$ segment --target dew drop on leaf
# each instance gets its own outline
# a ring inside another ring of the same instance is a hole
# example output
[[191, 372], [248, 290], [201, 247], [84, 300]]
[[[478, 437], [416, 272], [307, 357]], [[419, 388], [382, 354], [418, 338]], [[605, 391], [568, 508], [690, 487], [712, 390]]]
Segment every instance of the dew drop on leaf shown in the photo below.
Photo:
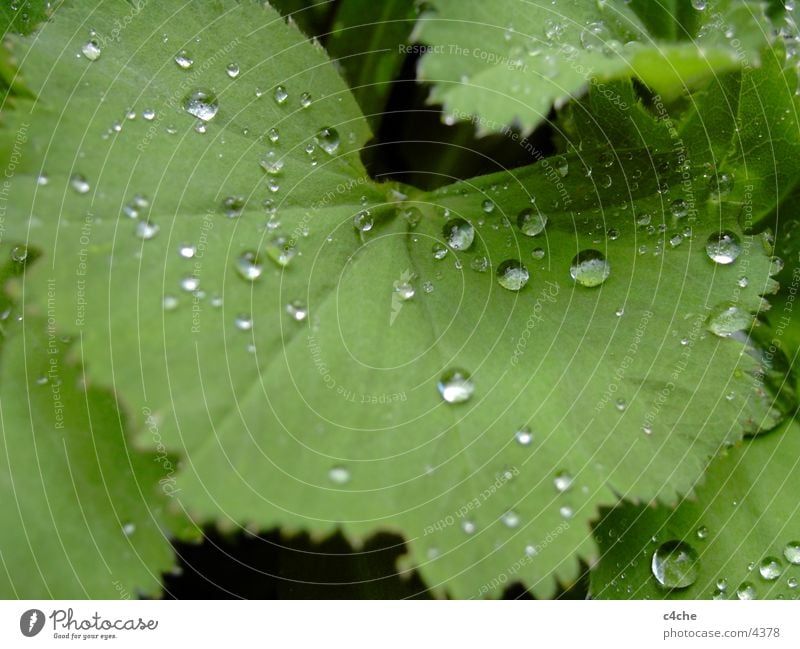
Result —
[[355, 216], [353, 220], [354, 226], [359, 232], [365, 233], [371, 230], [374, 225], [374, 218], [369, 210], [360, 210]]
[[520, 519], [519, 515], [513, 511], [508, 511], [502, 515], [501, 520], [504, 525], [509, 528], [515, 528], [519, 525]]
[[800, 541], [789, 541], [784, 548], [783, 552], [784, 556], [788, 562], [794, 565], [800, 565]]
[[70, 185], [74, 191], [80, 194], [84, 194], [88, 193], [90, 189], [90, 185], [86, 178], [81, 174], [76, 174], [71, 175], [70, 181]]
[[184, 110], [189, 114], [205, 122], [210, 121], [217, 113], [219, 106], [217, 98], [212, 92], [200, 89], [197, 89], [186, 96], [184, 100]]
[[556, 489], [559, 493], [563, 493], [569, 490], [572, 486], [574, 479], [571, 474], [566, 471], [559, 471], [554, 478], [553, 483]]
[[340, 143], [340, 137], [338, 131], [334, 128], [330, 127], [326, 127], [317, 132], [316, 141], [320, 148], [324, 150], [327, 154], [333, 155], [339, 147]]
[[282, 235], [276, 235], [267, 242], [265, 249], [268, 256], [277, 264], [282, 267], [286, 267], [297, 254], [297, 250], [292, 240]]
[[123, 535], [127, 537], [131, 537], [134, 533], [136, 529], [135, 523], [130, 522], [126, 522], [122, 527]]
[[301, 108], [305, 109], [311, 106], [312, 100], [311, 95], [307, 92], [303, 92], [300, 97], [300, 104]]
[[239, 66], [235, 63], [232, 62], [226, 65], [226, 73], [230, 78], [234, 79], [239, 76], [240, 70]]
[[709, 258], [716, 263], [725, 265], [733, 263], [737, 259], [741, 252], [741, 248], [739, 239], [735, 233], [726, 230], [711, 235], [706, 242], [706, 251]]
[[511, 291], [519, 291], [526, 285], [529, 280], [529, 273], [526, 267], [518, 260], [511, 260], [503, 261], [497, 268], [497, 279], [499, 284], [504, 288]]
[[494, 202], [488, 199], [487, 199], [482, 202], [482, 210], [486, 213], [490, 213], [494, 211], [495, 207], [495, 206]]
[[709, 182], [709, 188], [712, 195], [716, 198], [721, 198], [727, 196], [732, 191], [734, 184], [733, 176], [727, 173], [721, 173], [712, 177]]
[[570, 276], [580, 285], [586, 287], [595, 287], [600, 285], [610, 276], [610, 266], [603, 254], [596, 250], [590, 249], [579, 252], [573, 259], [570, 268]]
[[306, 320], [308, 314], [308, 310], [305, 304], [298, 299], [287, 304], [286, 309], [287, 312], [292, 319], [298, 322], [302, 322]]
[[330, 469], [328, 473], [328, 479], [335, 484], [339, 485], [343, 485], [349, 482], [351, 477], [349, 470], [344, 467], [340, 466], [335, 466]]
[[288, 99], [289, 95], [284, 86], [280, 85], [275, 88], [273, 94], [273, 98], [275, 102], [279, 105], [283, 105]]
[[473, 227], [467, 220], [460, 218], [455, 218], [448, 221], [443, 228], [443, 233], [447, 243], [453, 250], [461, 251], [469, 249], [473, 244], [475, 232]]
[[238, 314], [234, 320], [234, 326], [240, 331], [250, 331], [253, 326], [253, 321], [251, 316], [247, 314]]
[[683, 218], [687, 216], [689, 212], [689, 206], [686, 200], [682, 199], [677, 199], [672, 202], [670, 206], [670, 210], [672, 214], [675, 218]]
[[432, 248], [432, 254], [435, 260], [442, 260], [447, 255], [448, 249], [447, 247], [439, 243], [435, 243]]
[[137, 221], [135, 228], [135, 233], [137, 237], [143, 240], [151, 240], [157, 235], [160, 229], [157, 224], [146, 221]]
[[533, 439], [533, 434], [530, 428], [525, 427], [518, 430], [515, 434], [515, 438], [518, 443], [523, 446], [527, 446], [530, 445]]
[[764, 580], [771, 581], [776, 580], [782, 573], [782, 567], [779, 560], [774, 557], [765, 557], [759, 564], [759, 573]]
[[188, 53], [186, 50], [182, 50], [175, 56], [174, 60], [178, 67], [184, 70], [188, 70], [192, 67], [194, 62], [192, 57]]
[[699, 558], [693, 547], [684, 541], [671, 540], [663, 544], [654, 552], [651, 563], [651, 570], [653, 575], [662, 587], [672, 589], [680, 589], [689, 587], [696, 581], [699, 574]]
[[196, 291], [199, 287], [200, 283], [198, 277], [194, 275], [188, 275], [182, 279], [180, 283], [181, 289], [187, 292], [191, 292]]
[[10, 254], [11, 260], [15, 262], [20, 264], [25, 263], [28, 257], [28, 250], [26, 246], [22, 245], [16, 245], [11, 248]]
[[195, 246], [187, 243], [185, 243], [178, 246], [178, 253], [180, 257], [186, 259], [190, 259], [194, 257], [196, 253], [196, 249]]
[[249, 281], [255, 281], [263, 274], [263, 266], [257, 254], [252, 251], [245, 251], [237, 257], [235, 265], [236, 270], [240, 277]]
[[176, 309], [178, 305], [178, 299], [174, 295], [168, 294], [163, 296], [162, 304], [164, 311], [172, 311]]
[[236, 218], [240, 216], [245, 208], [246, 202], [244, 196], [227, 196], [222, 203], [222, 207], [225, 214], [228, 218]]
[[726, 304], [722, 304], [714, 308], [710, 313], [706, 322], [707, 329], [714, 334], [723, 338], [728, 337], [737, 332], [749, 328], [753, 322], [753, 316], [746, 310], [734, 305]]
[[99, 44], [97, 40], [92, 39], [83, 44], [81, 50], [82, 54], [87, 60], [91, 61], [95, 61], [99, 59], [101, 55], [101, 49]]
[[547, 216], [542, 214], [537, 210], [527, 208], [519, 212], [517, 219], [517, 225], [521, 232], [527, 236], [532, 237], [538, 235], [544, 231], [547, 223]]
[[455, 368], [447, 371], [441, 376], [437, 386], [440, 394], [444, 401], [451, 404], [460, 403], [467, 401], [472, 397], [475, 388], [469, 373], [464, 370]]
[[465, 534], [470, 535], [474, 534], [476, 530], [476, 526], [474, 522], [470, 520], [463, 520], [461, 526], [462, 530]]
[[757, 598], [757, 593], [755, 588], [752, 583], [745, 581], [737, 588], [736, 594], [739, 600], [753, 600]]

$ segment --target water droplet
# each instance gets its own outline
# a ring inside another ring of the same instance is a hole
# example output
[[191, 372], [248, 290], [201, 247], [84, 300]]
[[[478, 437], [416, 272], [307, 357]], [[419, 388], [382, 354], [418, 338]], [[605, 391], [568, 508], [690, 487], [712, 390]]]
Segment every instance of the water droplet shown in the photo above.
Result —
[[567, 519], [571, 519], [574, 515], [574, 511], [572, 507], [566, 505], [559, 507], [559, 512], [562, 518]]
[[780, 257], [774, 256], [770, 260], [770, 267], [768, 272], [770, 276], [774, 276], [781, 272], [784, 267], [784, 262]]
[[228, 218], [238, 218], [242, 213], [246, 205], [246, 200], [244, 196], [229, 196], [224, 199], [222, 203], [223, 211]]
[[558, 172], [562, 177], [566, 177], [568, 175], [569, 167], [568, 159], [563, 156], [557, 156], [552, 159], [552, 163], [555, 167]]
[[235, 79], [240, 74], [240, 70], [239, 66], [235, 63], [232, 62], [226, 65], [226, 73], [230, 78]]
[[46, 173], [42, 172], [37, 176], [36, 181], [37, 185], [40, 186], [45, 186], [49, 184], [49, 177]]
[[670, 208], [672, 215], [676, 218], [683, 218], [687, 216], [689, 212], [689, 206], [686, 200], [682, 199], [676, 199], [671, 203]]
[[529, 280], [529, 273], [526, 267], [518, 260], [507, 260], [498, 265], [497, 272], [498, 283], [504, 288], [511, 291], [519, 291], [526, 285]]
[[194, 257], [196, 253], [196, 247], [190, 244], [185, 243], [178, 246], [178, 252], [179, 256], [185, 259], [190, 259]]
[[195, 90], [185, 97], [184, 102], [184, 110], [191, 115], [205, 122], [210, 121], [217, 113], [219, 105], [216, 96], [209, 91], [201, 90]]
[[474, 534], [476, 530], [476, 524], [470, 520], [464, 520], [461, 525], [462, 531], [469, 535]]
[[615, 406], [618, 411], [623, 412], [625, 411], [627, 407], [627, 402], [623, 399], [621, 398], [616, 400]]
[[533, 434], [530, 428], [525, 427], [518, 430], [515, 434], [515, 438], [518, 443], [523, 446], [529, 446], [533, 440]]
[[188, 70], [192, 67], [194, 62], [193, 60], [186, 50], [182, 50], [175, 56], [174, 60], [178, 67], [184, 70]]
[[769, 581], [775, 581], [782, 573], [782, 567], [779, 560], [774, 557], [766, 557], [759, 563], [759, 572], [762, 578]]
[[22, 245], [16, 245], [11, 248], [10, 254], [11, 260], [17, 263], [25, 263], [28, 257], [28, 250], [26, 246]]
[[302, 322], [306, 320], [309, 311], [303, 302], [296, 300], [287, 304], [286, 309], [287, 313], [297, 322]]
[[151, 240], [159, 233], [160, 228], [157, 224], [146, 221], [137, 221], [135, 228], [135, 233], [137, 237], [143, 240]]
[[142, 115], [143, 119], [147, 121], [152, 121], [155, 119], [156, 115], [156, 111], [152, 108], [148, 108], [148, 109], [143, 110]]
[[81, 51], [84, 57], [90, 61], [95, 61], [99, 59], [101, 55], [101, 49], [97, 40], [91, 39], [82, 45]]
[[494, 211], [495, 207], [495, 206], [494, 202], [488, 199], [487, 199], [482, 202], [482, 208], [485, 213], [490, 213]]
[[71, 176], [70, 180], [70, 184], [74, 191], [82, 195], [88, 193], [90, 189], [89, 183], [85, 177], [81, 174], [76, 173]]
[[490, 265], [489, 259], [486, 256], [480, 255], [472, 259], [470, 266], [471, 269], [477, 272], [486, 272]]
[[250, 331], [253, 326], [253, 321], [251, 316], [247, 314], [238, 314], [234, 320], [234, 325], [238, 330], [243, 331]]
[[424, 288], [425, 293], [429, 293], [433, 292], [434, 288], [434, 284], [430, 281], [426, 281], [423, 285], [423, 290]]
[[448, 221], [443, 228], [443, 233], [447, 243], [453, 250], [463, 251], [469, 249], [473, 244], [475, 232], [473, 226], [467, 221], [461, 218], [455, 218]]
[[706, 324], [709, 331], [718, 336], [723, 337], [728, 337], [737, 332], [750, 328], [753, 322], [753, 316], [746, 310], [734, 305], [727, 304], [723, 304], [718, 306], [710, 312]]
[[709, 531], [707, 526], [702, 526], [697, 529], [696, 534], [697, 538], [701, 540], [705, 540], [708, 537]]
[[722, 231], [712, 234], [708, 239], [706, 245], [706, 251], [710, 259], [716, 263], [725, 265], [733, 263], [738, 257], [741, 252], [741, 247], [737, 235], [729, 231]]
[[465, 402], [471, 398], [475, 389], [469, 373], [461, 369], [450, 369], [442, 375], [437, 385], [439, 391], [445, 402], [453, 404]]
[[558, 492], [563, 493], [567, 491], [572, 487], [574, 480], [573, 476], [566, 471], [559, 471], [554, 478], [554, 486]]
[[125, 537], [129, 537], [133, 535], [136, 529], [135, 523], [129, 522], [122, 525], [122, 531]]
[[190, 292], [196, 291], [199, 287], [200, 283], [198, 277], [194, 275], [190, 275], [185, 277], [181, 280], [180, 285], [183, 291]]
[[796, 589], [798, 586], [798, 579], [794, 577], [792, 577], [787, 580], [787, 584], [788, 588], [792, 589]]
[[724, 578], [720, 578], [716, 583], [716, 587], [719, 591], [723, 592], [727, 591], [728, 585], [728, 581]]
[[692, 7], [698, 11], [703, 11], [707, 8], [708, 0], [691, 0]]
[[548, 221], [547, 216], [543, 215], [539, 211], [528, 208], [521, 211], [518, 215], [517, 224], [522, 233], [531, 237], [538, 235], [543, 232]]
[[432, 252], [434, 259], [438, 260], [442, 260], [446, 256], [448, 252], [448, 248], [440, 243], [435, 243], [432, 248]]
[[333, 155], [339, 147], [340, 143], [340, 137], [338, 132], [335, 128], [329, 127], [324, 127], [316, 134], [316, 142], [326, 153]]
[[282, 235], [276, 235], [266, 244], [265, 249], [270, 258], [281, 267], [286, 267], [297, 254], [297, 250], [293, 241]]
[[696, 551], [687, 543], [681, 541], [673, 540], [662, 544], [655, 552], [652, 557], [651, 568], [652, 573], [660, 585], [666, 588], [675, 589], [687, 588], [695, 582], [699, 574], [699, 560]]
[[280, 85], [275, 88], [273, 93], [273, 97], [275, 102], [279, 105], [283, 105], [287, 100], [289, 96], [284, 86]]
[[507, 511], [501, 518], [502, 522], [506, 527], [511, 528], [515, 528], [519, 525], [520, 519], [519, 515], [513, 511]]
[[244, 279], [250, 281], [254, 281], [262, 275], [263, 271], [263, 266], [257, 254], [252, 251], [244, 251], [236, 260], [235, 266], [238, 274]]
[[586, 287], [596, 287], [603, 283], [610, 275], [610, 266], [603, 254], [596, 250], [590, 249], [579, 252], [573, 259], [570, 268], [570, 276], [580, 285]]
[[536, 248], [532, 250], [532, 255], [534, 259], [539, 260], [543, 259], [545, 256], [545, 250], [542, 248]]
[[311, 106], [312, 100], [311, 95], [306, 92], [301, 94], [299, 103], [300, 103], [301, 108], [306, 109]]
[[336, 466], [329, 469], [328, 476], [331, 481], [332, 482], [338, 485], [344, 485], [350, 481], [350, 472], [345, 468], [341, 466]]
[[757, 598], [757, 593], [755, 588], [752, 583], [748, 582], [743, 582], [737, 589], [736, 594], [739, 600], [753, 600]]
[[274, 150], [269, 150], [264, 155], [259, 163], [266, 173], [273, 176], [281, 175], [285, 164], [283, 158]]
[[163, 309], [166, 311], [171, 311], [176, 309], [179, 303], [177, 297], [170, 294], [166, 294], [163, 298], [162, 303]]
[[788, 562], [794, 565], [800, 565], [800, 541], [789, 541], [784, 548], [783, 552], [784, 556]]
[[733, 176], [726, 173], [721, 173], [711, 177], [709, 184], [709, 188], [713, 197], [719, 199], [725, 197], [732, 191], [734, 184]]
[[279, 131], [275, 128], [271, 128], [268, 132], [268, 138], [272, 143], [276, 143], [279, 141], [280, 137]]
[[374, 218], [369, 210], [360, 210], [355, 216], [353, 221], [355, 229], [363, 233], [370, 231], [374, 225]]

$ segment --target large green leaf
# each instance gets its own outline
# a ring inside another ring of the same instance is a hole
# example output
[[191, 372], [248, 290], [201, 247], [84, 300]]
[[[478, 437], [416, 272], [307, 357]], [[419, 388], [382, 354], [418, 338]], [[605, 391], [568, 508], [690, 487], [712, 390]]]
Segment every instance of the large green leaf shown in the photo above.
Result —
[[[157, 455], [135, 451], [126, 438], [125, 422], [111, 393], [86, 385], [81, 368], [66, 360], [66, 345], [51, 328], [47, 333], [43, 317], [23, 322], [16, 320], [6, 325], [0, 372], [0, 514], [4, 523], [0, 539], [0, 595], [3, 599], [78, 598], [131, 598], [141, 594], [158, 595], [162, 573], [172, 568], [174, 557], [167, 538], [170, 516], [165, 510], [170, 496], [177, 492], [175, 459], [162, 452]], [[80, 340], [72, 344], [80, 350]]]
[[605, 81], [616, 78], [637, 77], [663, 96], [673, 97], [701, 81], [739, 66], [754, 66], [771, 30], [760, 3], [732, 0], [709, 3], [706, 11], [695, 10], [688, 0], [678, 0], [668, 3], [644, 1], [632, 3], [621, 0], [571, 0], [555, 3], [543, 0], [501, 0], [489, 3], [436, 0], [431, 4], [435, 10], [424, 15], [416, 34], [418, 40], [430, 46], [419, 66], [419, 78], [433, 84], [430, 100], [442, 104], [452, 120], [474, 119], [480, 132], [503, 131], [513, 123], [528, 131], [545, 120], [553, 105], [558, 105], [583, 93], [590, 79]]
[[[3, 138], [7, 156], [18, 148], [4, 245], [27, 245], [41, 254], [17, 289], [28, 310], [51, 308], [59, 331], [79, 333], [88, 375], [117, 391], [145, 445], [153, 445], [148, 428], [155, 424], [167, 449], [184, 456], [177, 499], [198, 521], [327, 532], [339, 527], [355, 541], [383, 527], [405, 534], [413, 562], [434, 589], [462, 597], [498, 595], [507, 581], [520, 580], [542, 596], [579, 575], [578, 558], [595, 556], [589, 525], [598, 508], [624, 498], [671, 501], [691, 488], [716, 449], [782, 419], [760, 382], [761, 362], [742, 334], [775, 286], [760, 238], [741, 230], [738, 205], [712, 198], [702, 156], [691, 161], [690, 185], [680, 184], [686, 166], [677, 153], [622, 146], [612, 160], [594, 142], [562, 159], [454, 185], [430, 194], [369, 181], [358, 160], [358, 148], [370, 137], [364, 119], [324, 54], [270, 10], [232, 2], [204, 4], [148, 3], [112, 42], [106, 38], [130, 4], [110, 0], [88, 10], [83, 2], [62, 9], [34, 40], [16, 40], [23, 75], [39, 99], [16, 110]], [[570, 278], [571, 259], [584, 248], [604, 253], [612, 271], [603, 285], [587, 289]], [[467, 218], [477, 231], [471, 250], [433, 258], [448, 218]], [[460, 366], [473, 374], [475, 394], [463, 404], [445, 403], [436, 386], [442, 374]], [[734, 264], [716, 265], [706, 255], [706, 239], [724, 229], [741, 241], [741, 254]], [[523, 260], [532, 278], [519, 294], [500, 287], [494, 275], [503, 260]], [[202, 124], [184, 111], [184, 100], [199, 89], [218, 98], [219, 111]], [[542, 210], [550, 218], [544, 233], [530, 239], [511, 224], [522, 209]], [[283, 235], [297, 253], [285, 267], [273, 262], [275, 236]], [[764, 207], [777, 201], [775, 190], [759, 185], [752, 198]], [[101, 48], [96, 61], [74, 56], [93, 37]], [[172, 60], [184, 48], [194, 64], [186, 70]], [[243, 268], [246, 252], [254, 252], [263, 270]], [[685, 217], [673, 202], [684, 198], [697, 209]], [[339, 148], [319, 132], [326, 127], [339, 131]], [[285, 103], [272, 100], [278, 84], [289, 93]], [[353, 219], [375, 225], [356, 232]]]
[[[665, 507], [647, 508], [625, 505], [605, 513], [594, 533], [602, 555], [592, 574], [592, 596], [599, 598], [674, 598], [678, 599], [797, 598], [800, 593], [800, 513], [794, 480], [800, 464], [800, 427], [793, 423], [780, 430], [758, 438], [727, 452], [712, 462], [694, 499], [686, 499], [675, 511]], [[685, 542], [696, 554], [694, 582], [689, 587], [669, 589], [659, 584], [652, 572], [653, 553], [664, 544], [672, 541]]]

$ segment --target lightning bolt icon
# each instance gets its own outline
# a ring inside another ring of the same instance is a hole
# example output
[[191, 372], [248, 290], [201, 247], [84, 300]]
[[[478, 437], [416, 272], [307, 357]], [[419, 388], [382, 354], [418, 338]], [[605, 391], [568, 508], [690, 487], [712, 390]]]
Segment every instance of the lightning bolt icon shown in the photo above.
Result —
[[31, 631], [36, 623], [38, 619], [38, 617], [37, 612], [33, 611], [30, 616], [29, 621], [29, 631]]

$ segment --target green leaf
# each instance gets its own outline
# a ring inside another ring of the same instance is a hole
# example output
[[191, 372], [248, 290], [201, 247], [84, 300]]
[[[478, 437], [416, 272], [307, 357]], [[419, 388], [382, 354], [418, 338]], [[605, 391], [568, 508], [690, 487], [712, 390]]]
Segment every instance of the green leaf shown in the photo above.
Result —
[[111, 393], [94, 387], [84, 388], [86, 379], [80, 367], [70, 360], [66, 350], [81, 351], [79, 342], [65, 344], [51, 328], [46, 334], [44, 318], [32, 318], [25, 327], [19, 322], [7, 323], [0, 370], [0, 424], [4, 441], [0, 450], [0, 514], [5, 524], [0, 540], [0, 596], [5, 599], [85, 598], [114, 599], [158, 594], [161, 586], [160, 574], [173, 567], [173, 553], [166, 536], [173, 516], [165, 512], [169, 498], [181, 489], [176, 483], [174, 458], [135, 451], [126, 438], [126, 421]]
[[[102, 53], [95, 62], [75, 57], [90, 36], [80, 30], [88, 10], [80, 3], [62, 9], [34, 40], [17, 40], [24, 73], [38, 100], [15, 111], [4, 139], [22, 152], [14, 167], [4, 245], [24, 244], [41, 254], [15, 289], [30, 310], [51, 309], [59, 331], [80, 333], [86, 370], [97, 383], [114, 387], [143, 443], [152, 447], [152, 424], [168, 450], [184, 457], [177, 500], [197, 521], [327, 533], [339, 528], [357, 542], [378, 529], [398, 530], [409, 541], [410, 559], [434, 590], [460, 597], [498, 596], [504, 584], [518, 579], [542, 597], [579, 575], [579, 559], [595, 557], [590, 527], [599, 506], [613, 506], [620, 498], [671, 501], [691, 489], [716, 449], [782, 419], [761, 384], [762, 362], [744, 336], [775, 286], [762, 239], [741, 229], [738, 206], [712, 200], [702, 157], [691, 161], [692, 186], [681, 185], [685, 163], [676, 152], [619, 147], [616, 158], [594, 146], [520, 170], [466, 181], [429, 194], [368, 180], [357, 156], [370, 131], [326, 55], [270, 10], [233, 2], [182, 6], [149, 2], [113, 41], [105, 40], [131, 5], [108, 0], [90, 13]], [[576, 253], [599, 249], [611, 265], [610, 277], [599, 287], [576, 286], [568, 270]], [[472, 250], [433, 258], [448, 218], [468, 218], [478, 232]], [[465, 404], [444, 403], [436, 384], [453, 367], [471, 372], [476, 392]], [[731, 230], [742, 244], [735, 264], [715, 265], [705, 252], [706, 239], [721, 230]], [[512, 257], [524, 261], [532, 278], [519, 294], [500, 288], [494, 271]], [[218, 97], [219, 111], [203, 125], [185, 112], [184, 100], [198, 90]], [[539, 237], [524, 237], [513, 223], [528, 208], [545, 212], [550, 222]], [[319, 149], [322, 128], [337, 129], [341, 144], [331, 154]], [[277, 234], [297, 253], [284, 267], [274, 263]], [[765, 207], [777, 196], [760, 185], [752, 199]], [[184, 70], [172, 60], [184, 48], [194, 65]], [[685, 198], [695, 212], [681, 217], [672, 202]], [[284, 85], [289, 99], [280, 105], [271, 94]], [[225, 72], [229, 62], [240, 68], [234, 79]], [[356, 233], [353, 220], [375, 224]], [[314, 100], [304, 109], [299, 100], [306, 91]], [[471, 269], [486, 256], [488, 272]]]
[[327, 50], [343, 69], [346, 78], [363, 112], [373, 125], [378, 123], [395, 79], [406, 56], [405, 49], [417, 15], [415, 3], [410, 0], [387, 0], [367, 3], [346, 1], [341, 4], [337, 12], [332, 31], [326, 43]]
[[[782, 597], [797, 599], [800, 566], [789, 562], [784, 554], [788, 543], [800, 541], [800, 515], [792, 476], [797, 473], [800, 450], [800, 427], [792, 422], [780, 430], [752, 440], [725, 453], [710, 464], [702, 485], [696, 489], [696, 499], [686, 499], [674, 510], [665, 507], [647, 508], [626, 504], [604, 513], [595, 533], [602, 557], [592, 572], [592, 593], [595, 598], [650, 599], [671, 598], [680, 599], [737, 598], [737, 591], [746, 592], [748, 584], [752, 585], [754, 596], [763, 599]], [[684, 541], [698, 554], [698, 573], [693, 584], [685, 589], [667, 589], [659, 585], [652, 573], [652, 555], [662, 544], [674, 540]], [[760, 573], [761, 564], [768, 558], [778, 559], [780, 575], [766, 580]]]
[[472, 3], [455, 0], [434, 0], [435, 12], [424, 14], [416, 34], [418, 40], [430, 46], [419, 67], [419, 79], [433, 83], [430, 101], [444, 104], [445, 112], [455, 120], [475, 119], [480, 132], [502, 131], [513, 123], [528, 132], [545, 120], [551, 108], [583, 94], [589, 80], [605, 81], [636, 76], [656, 92], [671, 98], [707, 79], [745, 65], [755, 66], [770, 29], [759, 3], [725, 0], [700, 13], [692, 8], [688, 0], [677, 0], [673, 3], [573, 0], [556, 4], [542, 1], [505, 0], [491, 3]]

